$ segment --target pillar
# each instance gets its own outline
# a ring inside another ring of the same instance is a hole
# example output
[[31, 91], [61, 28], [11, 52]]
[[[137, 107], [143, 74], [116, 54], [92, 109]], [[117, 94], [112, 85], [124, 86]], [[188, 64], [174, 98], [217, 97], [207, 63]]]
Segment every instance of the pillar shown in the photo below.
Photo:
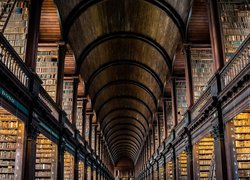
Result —
[[58, 66], [57, 79], [56, 96], [56, 103], [59, 107], [60, 108], [62, 109], [63, 93], [63, 89], [64, 73], [65, 56], [66, 52], [66, 47], [65, 43], [61, 42], [60, 44], [59, 42], [58, 49]]
[[33, 70], [33, 72], [35, 72], [36, 66], [37, 53], [39, 36], [40, 25], [41, 9], [43, 1], [44, 0], [31, 0], [31, 4], [29, 12], [28, 32], [27, 37], [26, 51], [25, 58], [25, 62], [27, 66]]
[[186, 45], [184, 46], [185, 62], [185, 73], [186, 85], [186, 89], [187, 103], [188, 107], [191, 107], [193, 105], [194, 101], [194, 93], [193, 89], [192, 72], [192, 67], [191, 56], [191, 52], [190, 45]]
[[177, 113], [177, 105], [176, 90], [176, 80], [173, 76], [173, 78], [171, 78], [171, 83], [170, 81], [171, 85], [171, 90], [172, 106], [172, 113], [173, 123], [173, 127], [174, 127], [178, 124]]
[[217, 2], [217, 1], [212, 0], [208, 0], [207, 2], [208, 18], [209, 25], [210, 37], [212, 49], [213, 56], [214, 62], [214, 67], [215, 71], [221, 70], [224, 65], [224, 58], [225, 60], [224, 53], [222, 39], [221, 35], [220, 22], [219, 23], [220, 19], [218, 11]]

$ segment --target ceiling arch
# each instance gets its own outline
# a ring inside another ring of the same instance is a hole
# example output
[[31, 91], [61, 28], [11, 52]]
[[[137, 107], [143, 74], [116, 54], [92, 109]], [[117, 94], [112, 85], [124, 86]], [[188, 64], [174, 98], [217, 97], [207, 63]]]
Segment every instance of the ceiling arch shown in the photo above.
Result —
[[56, 0], [62, 21], [64, 38], [70, 43], [77, 60], [77, 71], [85, 82], [87, 91], [92, 101], [92, 105], [104, 136], [107, 145], [114, 159], [118, 159], [125, 156], [130, 157], [135, 160], [150, 129], [149, 125], [153, 119], [153, 115], [157, 110], [158, 101], [161, 97], [164, 91], [164, 85], [171, 74], [172, 76], [172, 61], [177, 47], [184, 37], [185, 25], [189, 10], [189, 5], [191, 0], [115, 0], [91, 0], [87, 1], [79, 0], [71, 0], [72, 3]]
[[[134, 126], [139, 129], [142, 133], [142, 134], [146, 132], [146, 129], [142, 123], [135, 118], [133, 117], [129, 117], [120, 116], [113, 118], [109, 121], [108, 122], [103, 128], [103, 132], [105, 133], [106, 131], [110, 131], [110, 129], [118, 125], [128, 124]], [[128, 121], [130, 122], [127, 122]]]

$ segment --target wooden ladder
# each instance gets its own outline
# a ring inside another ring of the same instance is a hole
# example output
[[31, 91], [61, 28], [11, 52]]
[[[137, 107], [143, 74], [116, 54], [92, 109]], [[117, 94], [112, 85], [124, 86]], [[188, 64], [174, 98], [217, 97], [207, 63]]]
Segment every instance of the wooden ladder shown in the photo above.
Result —
[[3, 7], [4, 8], [0, 9], [0, 32], [2, 32], [3, 33], [7, 25], [13, 10], [17, 1], [18, 0], [2, 0], [4, 1], [0, 3], [3, 3]]

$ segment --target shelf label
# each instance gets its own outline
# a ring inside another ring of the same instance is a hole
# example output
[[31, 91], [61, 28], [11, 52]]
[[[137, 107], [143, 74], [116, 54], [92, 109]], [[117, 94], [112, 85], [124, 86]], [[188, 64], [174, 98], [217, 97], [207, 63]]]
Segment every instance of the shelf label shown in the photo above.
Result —
[[7, 92], [3, 89], [1, 87], [0, 89], [0, 95], [9, 102], [13, 104], [14, 106], [25, 114], [28, 115], [28, 111], [27, 108], [26, 108], [13, 97]]

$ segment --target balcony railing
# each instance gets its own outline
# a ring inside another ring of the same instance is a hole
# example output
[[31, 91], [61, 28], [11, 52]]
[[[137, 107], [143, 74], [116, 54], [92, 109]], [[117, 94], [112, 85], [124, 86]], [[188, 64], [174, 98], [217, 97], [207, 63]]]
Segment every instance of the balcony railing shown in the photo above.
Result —
[[0, 64], [2, 65], [10, 71], [26, 88], [29, 88], [29, 86], [31, 74], [29, 70], [25, 65], [22, 60], [11, 45], [9, 43], [3, 35], [4, 34], [0, 33]]
[[221, 83], [222, 89], [223, 89], [233, 81], [240, 73], [243, 70], [250, 64], [250, 35], [249, 35], [236, 52], [224, 67], [221, 71], [220, 75], [221, 79]]

